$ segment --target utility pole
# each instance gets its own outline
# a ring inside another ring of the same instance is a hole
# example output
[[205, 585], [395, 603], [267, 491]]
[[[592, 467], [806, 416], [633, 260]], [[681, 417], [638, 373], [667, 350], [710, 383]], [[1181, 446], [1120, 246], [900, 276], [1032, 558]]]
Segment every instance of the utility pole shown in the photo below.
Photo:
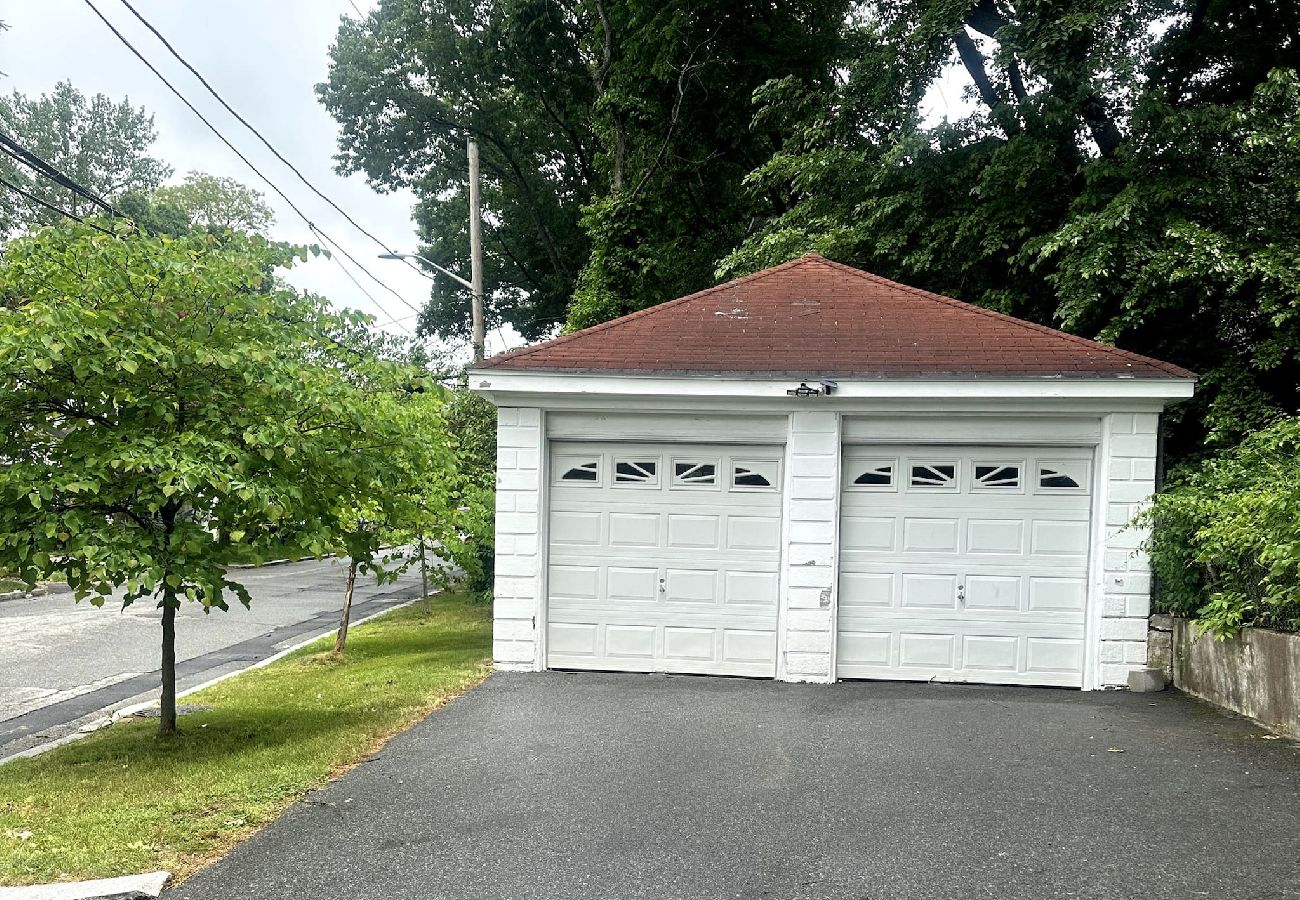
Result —
[[472, 322], [471, 343], [474, 363], [484, 358], [485, 328], [483, 297], [483, 271], [479, 178], [479, 158], [477, 142], [472, 135], [467, 140], [469, 175], [469, 198], [470, 212], [469, 227], [471, 266]]

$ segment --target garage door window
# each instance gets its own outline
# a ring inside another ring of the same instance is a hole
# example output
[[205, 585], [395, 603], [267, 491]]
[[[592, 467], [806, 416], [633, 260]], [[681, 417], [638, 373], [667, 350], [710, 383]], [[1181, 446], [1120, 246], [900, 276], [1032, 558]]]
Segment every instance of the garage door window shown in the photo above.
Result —
[[1018, 462], [976, 462], [974, 466], [974, 481], [972, 485], [972, 491], [1017, 492], [1022, 489], [1021, 473], [1024, 463]]
[[955, 490], [957, 486], [957, 466], [955, 462], [929, 462], [913, 461], [910, 468], [910, 477], [909, 484], [911, 488], [947, 490]]
[[1079, 493], [1087, 490], [1089, 465], [1083, 460], [1058, 461], [1046, 461], [1040, 460], [1038, 464], [1038, 488], [1046, 492], [1060, 492]]
[[769, 489], [775, 489], [777, 481], [777, 463], [773, 460], [753, 461], [733, 460], [732, 488], [736, 490]]
[[871, 460], [860, 463], [855, 469], [856, 474], [851, 483], [853, 489], [872, 491], [888, 490], [892, 491], [894, 487], [894, 475], [896, 468], [896, 460]]
[[658, 486], [658, 459], [627, 459], [615, 461], [615, 483], [621, 485]]
[[600, 475], [600, 457], [592, 458], [557, 458], [555, 469], [560, 473], [559, 480], [568, 484], [591, 485], [599, 485], [601, 480]]
[[709, 488], [717, 487], [718, 460], [679, 459], [673, 462], [673, 483], [674, 487]]

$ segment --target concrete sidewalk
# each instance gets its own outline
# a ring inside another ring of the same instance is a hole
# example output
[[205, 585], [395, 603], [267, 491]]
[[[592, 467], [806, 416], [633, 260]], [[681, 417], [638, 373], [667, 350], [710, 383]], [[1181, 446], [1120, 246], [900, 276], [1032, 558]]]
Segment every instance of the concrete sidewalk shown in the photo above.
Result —
[[992, 898], [1279, 898], [1300, 895], [1300, 747], [1182, 696], [919, 684], [845, 683], [827, 687], [717, 678], [550, 673], [496, 676], [391, 743], [380, 755], [308, 799], [221, 861], [165, 895], [176, 900], [221, 900], [233, 896], [326, 900], [476, 898], [595, 900], [739, 898], [917, 900]]

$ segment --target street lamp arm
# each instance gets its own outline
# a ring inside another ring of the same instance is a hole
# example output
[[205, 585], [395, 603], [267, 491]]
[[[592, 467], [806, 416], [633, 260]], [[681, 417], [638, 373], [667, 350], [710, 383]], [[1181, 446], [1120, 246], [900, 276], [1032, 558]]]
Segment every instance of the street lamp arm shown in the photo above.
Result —
[[384, 253], [378, 255], [382, 259], [416, 259], [453, 280], [467, 289], [473, 290], [474, 286], [471, 282], [459, 276], [442, 266], [419, 254], [411, 253]]

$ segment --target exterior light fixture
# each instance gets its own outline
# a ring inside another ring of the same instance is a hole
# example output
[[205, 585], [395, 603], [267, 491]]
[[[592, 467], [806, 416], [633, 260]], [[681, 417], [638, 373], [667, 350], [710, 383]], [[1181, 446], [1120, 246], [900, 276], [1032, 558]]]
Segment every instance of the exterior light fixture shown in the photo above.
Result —
[[834, 391], [837, 386], [837, 382], [822, 379], [816, 387], [809, 386], [807, 382], [802, 382], [798, 387], [786, 390], [787, 395], [802, 398], [818, 396], [829, 395]]

